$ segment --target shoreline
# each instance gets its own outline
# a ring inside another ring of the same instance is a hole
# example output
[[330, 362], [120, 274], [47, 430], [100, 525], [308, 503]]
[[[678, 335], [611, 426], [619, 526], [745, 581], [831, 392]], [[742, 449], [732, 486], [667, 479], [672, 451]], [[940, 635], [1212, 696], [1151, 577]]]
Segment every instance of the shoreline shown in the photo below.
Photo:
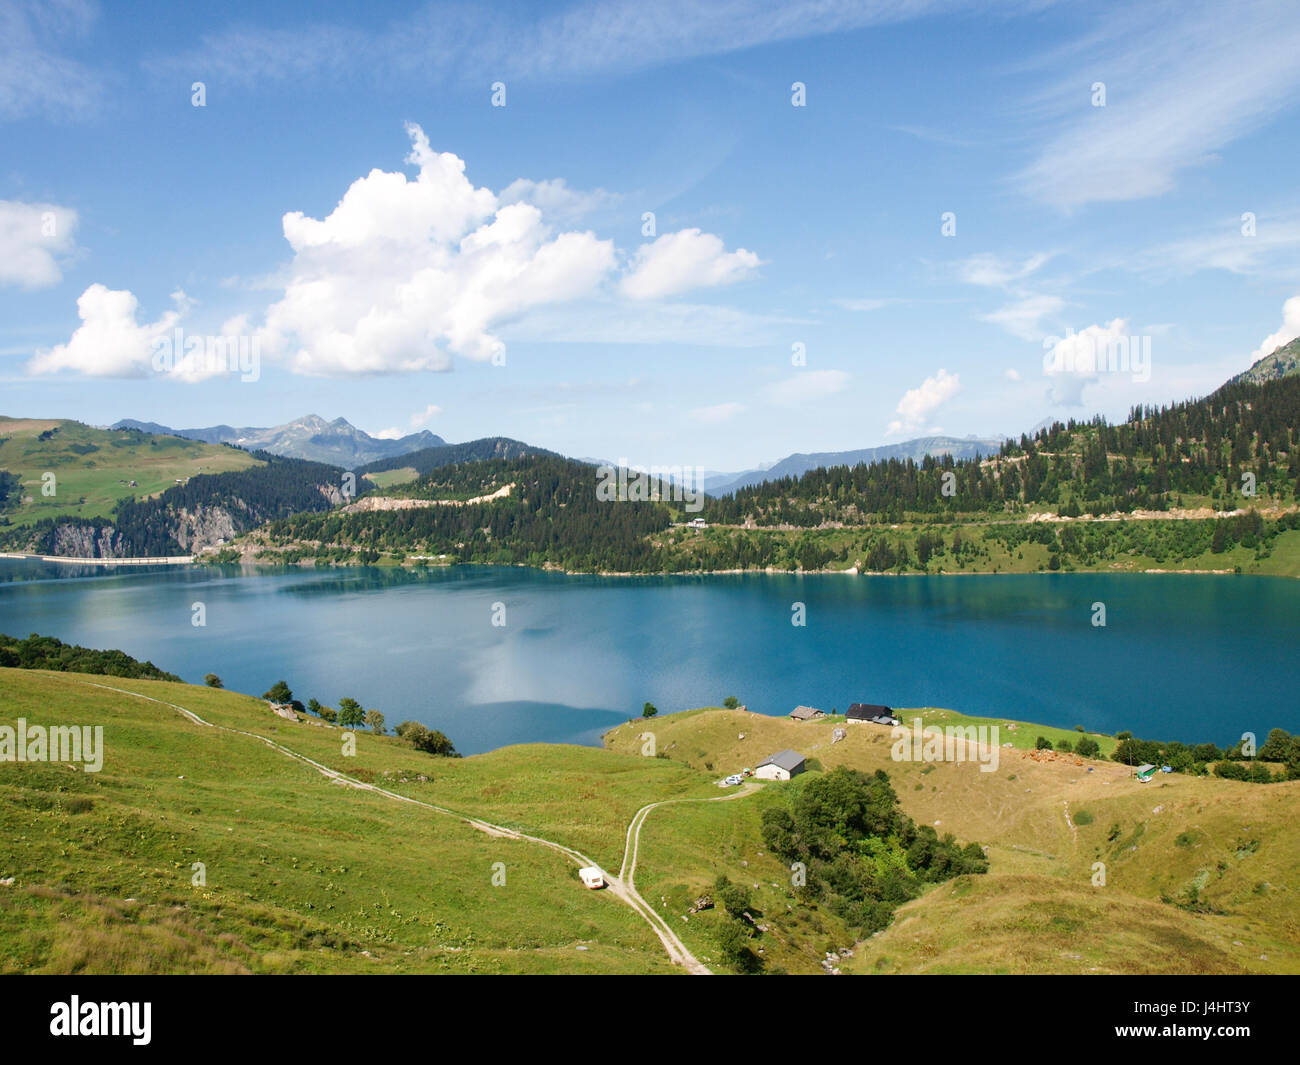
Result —
[[[1250, 576], [1280, 579], [1300, 579], [1300, 574], [1270, 573], [1249, 573], [1235, 569], [1172, 569], [1148, 568], [1125, 570], [1090, 569], [1005, 571], [1001, 570], [939, 570], [932, 572], [911, 571], [905, 572], [860, 570], [856, 568], [811, 570], [766, 568], [709, 570], [646, 571], [603, 571], [571, 570], [556, 566], [493, 562], [449, 562], [423, 567], [403, 563], [386, 565], [371, 563], [347, 562], [318, 566], [313, 561], [275, 562], [242, 559], [238, 562], [218, 562], [200, 555], [135, 558], [92, 558], [72, 556], [50, 556], [0, 551], [0, 561], [26, 561], [88, 566], [235, 566], [245, 570], [313, 569], [334, 570], [369, 568], [392, 569], [409, 571], [458, 567], [492, 567], [530, 569], [542, 573], [609, 578], [760, 576], [838, 576], [871, 578], [1052, 576], [1093, 574], [1116, 575], [1165, 575]], [[426, 560], [434, 556], [408, 556]]]

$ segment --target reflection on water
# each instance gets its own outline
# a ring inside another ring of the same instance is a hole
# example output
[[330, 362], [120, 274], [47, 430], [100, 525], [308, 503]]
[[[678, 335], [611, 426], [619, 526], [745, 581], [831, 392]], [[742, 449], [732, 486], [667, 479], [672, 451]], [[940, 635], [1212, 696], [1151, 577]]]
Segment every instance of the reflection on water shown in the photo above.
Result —
[[[102, 568], [78, 576], [55, 564], [0, 561], [0, 631], [21, 635], [36, 631], [88, 646], [117, 647], [198, 683], [206, 672], [218, 672], [228, 688], [258, 694], [284, 678], [298, 697], [334, 705], [345, 695], [384, 712], [390, 725], [409, 718], [440, 728], [467, 754], [518, 741], [590, 742], [652, 701], [663, 712], [719, 702], [732, 693], [759, 713], [784, 714], [800, 703], [841, 711], [853, 700], [907, 706], [942, 705], [974, 713], [1164, 738], [1224, 742], [1276, 726], [1300, 731], [1296, 645], [1300, 630], [1300, 582], [1242, 577], [1111, 575], [861, 578], [836, 575], [606, 578], [484, 567], [247, 571], [206, 567]], [[1093, 628], [1091, 605], [1106, 603], [1107, 627]], [[206, 605], [206, 626], [190, 624], [195, 601]], [[807, 625], [790, 625], [795, 602], [805, 603]], [[491, 624], [498, 603], [504, 605], [506, 625]]]

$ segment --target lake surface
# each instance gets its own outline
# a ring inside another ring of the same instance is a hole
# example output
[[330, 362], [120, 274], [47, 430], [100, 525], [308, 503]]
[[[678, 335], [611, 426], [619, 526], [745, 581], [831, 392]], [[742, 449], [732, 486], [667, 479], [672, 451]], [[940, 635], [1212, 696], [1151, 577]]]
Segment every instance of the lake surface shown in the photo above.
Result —
[[[1300, 732], [1300, 581], [1251, 577], [1147, 575], [876, 577], [760, 575], [626, 578], [573, 577], [514, 568], [459, 567], [418, 572], [375, 568], [246, 572], [208, 567], [97, 571], [87, 577], [51, 576], [52, 566], [4, 560], [0, 565], [0, 632], [21, 636], [35, 632], [91, 647], [118, 648], [199, 684], [207, 671], [219, 674], [229, 689], [257, 694], [284, 678], [298, 697], [332, 705], [345, 695], [384, 712], [389, 727], [410, 718], [443, 730], [464, 754], [524, 741], [598, 743], [601, 732], [637, 714], [647, 699], [664, 712], [717, 703], [733, 693], [755, 711], [781, 716], [800, 703], [842, 712], [854, 700], [908, 706], [944, 706], [970, 713], [1163, 739], [1234, 741], [1247, 729], [1262, 738], [1272, 726]], [[805, 604], [806, 626], [791, 625], [794, 603]], [[1091, 624], [1097, 602], [1106, 604], [1106, 627]], [[206, 608], [206, 627], [191, 624], [195, 602]]]

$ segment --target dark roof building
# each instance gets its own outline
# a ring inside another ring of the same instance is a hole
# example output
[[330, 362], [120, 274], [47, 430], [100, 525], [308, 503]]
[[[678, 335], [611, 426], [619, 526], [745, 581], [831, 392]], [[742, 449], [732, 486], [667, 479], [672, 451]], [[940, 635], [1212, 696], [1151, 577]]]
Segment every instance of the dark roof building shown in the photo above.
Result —
[[892, 716], [890, 707], [878, 704], [852, 703], [846, 713], [848, 718], [856, 720], [868, 720], [881, 715]]

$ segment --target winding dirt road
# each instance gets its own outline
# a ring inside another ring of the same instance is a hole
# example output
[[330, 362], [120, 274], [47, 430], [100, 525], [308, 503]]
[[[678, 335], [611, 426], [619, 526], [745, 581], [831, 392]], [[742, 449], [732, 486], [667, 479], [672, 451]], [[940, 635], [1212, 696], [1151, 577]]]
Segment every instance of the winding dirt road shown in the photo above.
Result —
[[[264, 736], [244, 730], [209, 722], [187, 708], [132, 691], [90, 681], [76, 682], [130, 696], [171, 708], [196, 725], [243, 736], [253, 739], [286, 756], [310, 766], [332, 781], [453, 818], [491, 836], [530, 842], [553, 849], [581, 867], [599, 865], [595, 861], [574, 848], [419, 800], [348, 776]], [[729, 795], [706, 799], [676, 799], [652, 803], [638, 810], [629, 826], [622, 867], [617, 877], [604, 874], [610, 892], [642, 917], [661, 941], [671, 961], [695, 975], [711, 975], [711, 971], [691, 953], [664, 918], [656, 912], [636, 890], [633, 881], [641, 827], [649, 813], [658, 806], [676, 802], [724, 801], [741, 797], [757, 786], [751, 784]]]

